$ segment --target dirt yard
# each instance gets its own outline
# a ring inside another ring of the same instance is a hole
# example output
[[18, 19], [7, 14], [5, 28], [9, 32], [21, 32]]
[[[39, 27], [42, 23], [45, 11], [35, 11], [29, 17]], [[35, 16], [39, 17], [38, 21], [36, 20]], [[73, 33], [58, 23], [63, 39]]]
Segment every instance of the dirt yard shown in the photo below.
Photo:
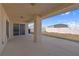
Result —
[[79, 41], [79, 35], [69, 34], [56, 33], [52, 32], [53, 33], [49, 33], [47, 32], [42, 34], [47, 35], [53, 37], [63, 38], [69, 40], [75, 41]]

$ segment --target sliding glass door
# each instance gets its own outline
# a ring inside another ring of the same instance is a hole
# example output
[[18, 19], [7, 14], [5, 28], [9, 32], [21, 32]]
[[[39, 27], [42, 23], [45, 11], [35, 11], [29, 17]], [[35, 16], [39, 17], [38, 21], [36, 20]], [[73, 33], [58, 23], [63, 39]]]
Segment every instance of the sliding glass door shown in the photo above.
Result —
[[13, 35], [16, 36], [21, 35], [25, 35], [25, 24], [13, 24]]
[[13, 27], [13, 34], [14, 36], [19, 35], [19, 24], [14, 24]]
[[25, 35], [25, 24], [20, 24], [20, 35]]

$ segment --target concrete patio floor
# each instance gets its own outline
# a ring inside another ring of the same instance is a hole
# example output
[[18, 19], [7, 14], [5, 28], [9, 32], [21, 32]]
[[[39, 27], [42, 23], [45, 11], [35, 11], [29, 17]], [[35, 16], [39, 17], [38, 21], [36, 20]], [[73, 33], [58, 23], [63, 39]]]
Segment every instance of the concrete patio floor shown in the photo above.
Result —
[[8, 42], [2, 54], [2, 56], [79, 56], [79, 42], [74, 42], [62, 39], [45, 36], [42, 36], [42, 39], [40, 43], [33, 43], [32, 41], [32, 37], [26, 38], [18, 38], [10, 40]]

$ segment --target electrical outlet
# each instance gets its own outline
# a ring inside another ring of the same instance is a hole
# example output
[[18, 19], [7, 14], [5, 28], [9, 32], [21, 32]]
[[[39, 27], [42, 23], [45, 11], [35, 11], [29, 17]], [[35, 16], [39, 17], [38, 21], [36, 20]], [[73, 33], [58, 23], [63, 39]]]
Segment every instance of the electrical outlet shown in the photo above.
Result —
[[2, 45], [4, 45], [4, 41], [2, 41]]

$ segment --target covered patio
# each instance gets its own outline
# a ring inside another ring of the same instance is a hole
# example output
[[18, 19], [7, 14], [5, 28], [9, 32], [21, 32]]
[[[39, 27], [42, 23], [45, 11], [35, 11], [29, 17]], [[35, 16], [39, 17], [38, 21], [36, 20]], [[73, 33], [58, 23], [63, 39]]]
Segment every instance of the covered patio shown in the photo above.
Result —
[[[14, 55], [12, 56], [16, 55], [14, 56], [19, 55], [25, 55], [23, 56], [32, 55], [39, 55], [37, 56], [42, 55], [40, 56], [45, 55], [79, 55], [79, 49], [78, 45], [79, 45], [77, 42], [75, 42], [64, 40], [58, 38], [54, 38], [43, 35], [41, 31], [42, 26], [41, 21], [42, 20], [45, 18], [52, 16], [58, 15], [58, 14], [66, 12], [70, 10], [76, 9], [79, 8], [79, 4], [77, 4], [71, 3], [73, 4], [64, 3], [60, 4], [62, 3], [53, 3], [55, 4], [49, 3], [50, 4], [46, 3], [45, 4], [43, 3], [28, 3], [20, 4], [22, 3], [16, 4], [18, 3], [14, 4], [8, 3], [10, 4], [4, 3], [6, 4], [0, 4], [0, 12], [1, 10], [0, 15], [1, 15], [0, 19], [1, 23], [0, 21], [0, 28], [1, 26], [0, 31], [0, 54], [3, 55]], [[34, 33], [33, 35], [29, 35], [28, 32], [28, 24], [32, 22], [34, 22]]]

